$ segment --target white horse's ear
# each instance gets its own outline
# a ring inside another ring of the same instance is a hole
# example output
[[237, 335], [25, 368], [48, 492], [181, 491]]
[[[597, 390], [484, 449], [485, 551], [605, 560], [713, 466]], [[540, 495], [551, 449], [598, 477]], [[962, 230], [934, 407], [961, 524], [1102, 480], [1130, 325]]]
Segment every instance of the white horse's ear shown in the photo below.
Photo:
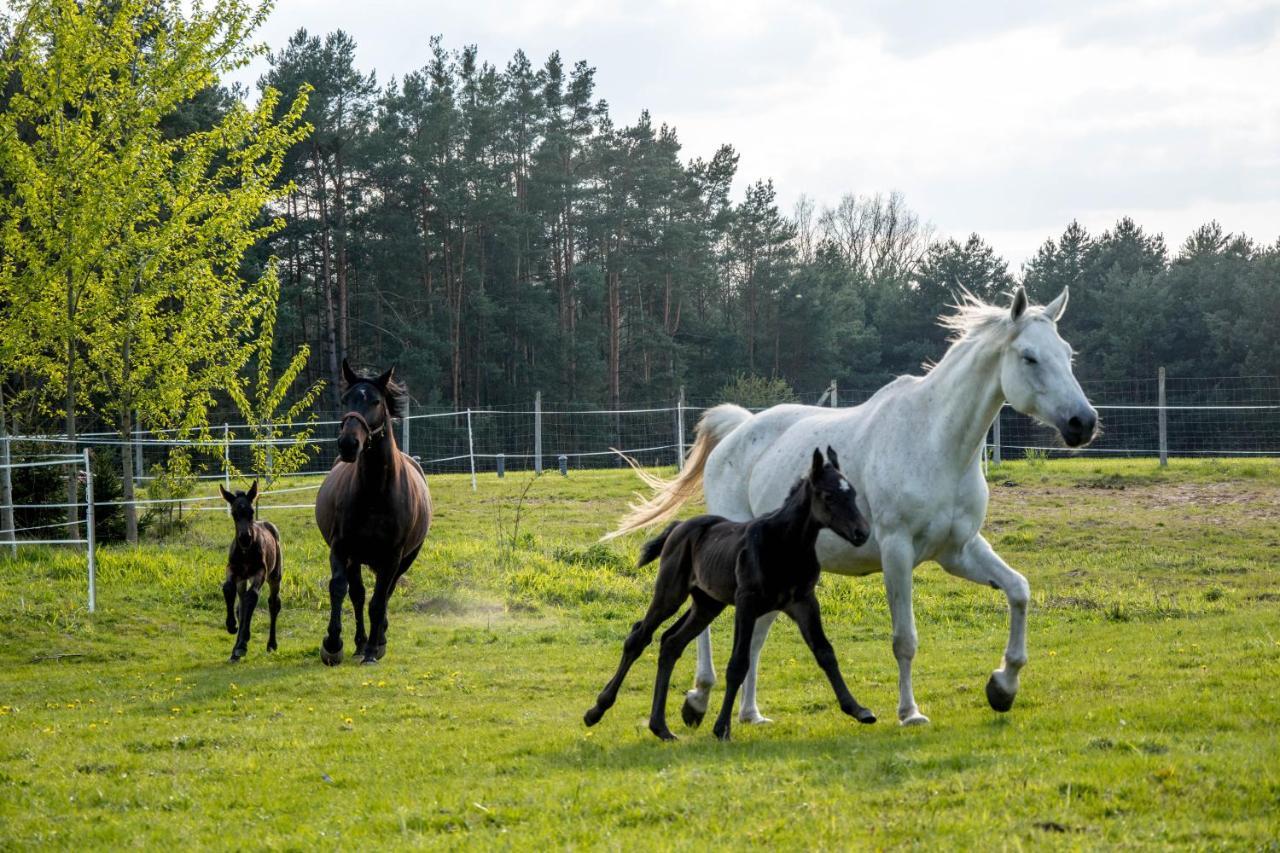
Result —
[[1053, 300], [1045, 306], [1045, 313], [1056, 322], [1059, 320], [1064, 313], [1068, 303], [1069, 295], [1069, 288], [1065, 285], [1060, 294]]
[[1014, 293], [1010, 311], [1012, 320], [1018, 320], [1028, 306], [1028, 299], [1024, 287], [1019, 286]]

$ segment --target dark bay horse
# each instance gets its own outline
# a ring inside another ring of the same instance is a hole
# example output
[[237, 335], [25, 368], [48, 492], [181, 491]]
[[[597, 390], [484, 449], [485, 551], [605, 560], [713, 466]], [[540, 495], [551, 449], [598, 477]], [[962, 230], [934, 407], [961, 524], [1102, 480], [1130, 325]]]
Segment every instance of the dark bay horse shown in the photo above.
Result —
[[[875, 715], [856, 701], [843, 681], [833, 649], [823, 631], [815, 588], [821, 571], [814, 545], [821, 529], [829, 529], [858, 547], [868, 539], [869, 525], [856, 506], [856, 491], [840, 472], [836, 453], [828, 446], [826, 463], [819, 450], [814, 449], [810, 471], [795, 484], [781, 508], [748, 522], [734, 522], [711, 514], [673, 523], [644, 546], [637, 565], [642, 566], [662, 555], [652, 602], [644, 618], [635, 624], [625, 642], [620, 666], [583, 718], [588, 727], [594, 725], [613, 704], [626, 673], [650, 642], [656, 629], [692, 596], [692, 604], [662, 636], [649, 728], [659, 739], [675, 740], [666, 723], [665, 708], [671, 673], [687, 644], [703, 631], [730, 604], [735, 605], [735, 625], [732, 651], [726, 677], [726, 696], [713, 733], [722, 740], [729, 740], [731, 708], [749, 666], [751, 642], [757, 618], [780, 609], [796, 622], [805, 641], [828, 678], [843, 711], [864, 723], [875, 723]], [[691, 726], [700, 723], [701, 716], [685, 719]]]
[[[357, 375], [344, 359], [342, 367], [346, 385], [338, 444], [339, 456], [316, 496], [316, 522], [330, 550], [331, 579], [329, 585], [331, 611], [328, 632], [321, 645], [321, 661], [332, 666], [342, 661], [341, 608], [349, 590], [356, 619], [355, 652], [367, 664], [374, 664], [386, 653], [386, 604], [399, 578], [415, 560], [430, 526], [432, 505], [424, 474], [417, 462], [397, 448], [391, 419], [404, 416], [408, 391], [393, 376], [394, 367], [374, 379]], [[368, 609], [369, 630], [366, 635], [364, 616], [365, 590], [360, 568], [370, 566], [376, 578]]]
[[[264, 581], [269, 587], [270, 630], [266, 650], [277, 650], [276, 627], [281, 604], [279, 589], [282, 577], [282, 551], [279, 531], [271, 522], [255, 520], [254, 502], [259, 491], [256, 479], [248, 491], [229, 492], [219, 484], [219, 491], [230, 507], [236, 533], [229, 550], [227, 566], [223, 589], [227, 611], [226, 630], [237, 637], [229, 661], [235, 663], [246, 654], [250, 635], [250, 624]], [[238, 629], [234, 607], [237, 591], [241, 597]]]

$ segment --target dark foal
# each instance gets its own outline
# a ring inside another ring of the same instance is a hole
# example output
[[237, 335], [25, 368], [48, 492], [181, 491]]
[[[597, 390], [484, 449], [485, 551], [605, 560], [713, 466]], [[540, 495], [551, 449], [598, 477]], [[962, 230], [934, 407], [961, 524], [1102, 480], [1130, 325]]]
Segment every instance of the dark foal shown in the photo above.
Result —
[[[316, 522], [330, 550], [331, 578], [329, 584], [331, 610], [328, 631], [321, 645], [321, 661], [330, 666], [342, 661], [341, 606], [349, 591], [356, 619], [355, 652], [365, 664], [374, 664], [386, 653], [387, 602], [397, 582], [414, 561], [427, 534], [431, 519], [431, 501], [424, 474], [417, 462], [397, 448], [391, 418], [404, 416], [407, 397], [405, 386], [393, 379], [393, 368], [373, 379], [357, 375], [344, 360], [342, 367], [347, 386], [342, 399], [345, 409], [337, 442], [340, 457], [326, 477], [316, 498]], [[373, 570], [376, 583], [368, 606], [369, 632], [365, 630], [365, 589], [361, 571], [365, 564]]]
[[815, 448], [810, 472], [795, 485], [780, 509], [748, 522], [733, 522], [718, 516], [705, 515], [672, 524], [644, 546], [637, 565], [643, 566], [662, 555], [653, 600], [644, 618], [635, 624], [626, 640], [619, 668], [583, 718], [588, 727], [597, 723], [614, 702], [627, 671], [648, 646], [656, 629], [692, 596], [692, 604], [662, 636], [649, 728], [659, 739], [675, 740], [666, 723], [665, 708], [672, 670], [688, 643], [700, 634], [730, 603], [735, 606], [735, 626], [732, 652], [726, 675], [726, 696], [713, 732], [722, 740], [730, 739], [730, 717], [736, 694], [748, 671], [752, 633], [759, 616], [780, 609], [792, 617], [834, 690], [842, 710], [864, 723], [875, 723], [875, 716], [855, 700], [842, 678], [834, 651], [822, 628], [815, 588], [821, 571], [814, 547], [820, 531], [826, 527], [858, 547], [868, 539], [869, 525], [856, 506], [854, 488], [840, 472], [835, 452], [828, 446], [826, 463]]
[[[247, 653], [251, 620], [259, 598], [259, 591], [265, 582], [269, 587], [270, 631], [267, 646], [268, 652], [277, 650], [276, 627], [281, 604], [279, 589], [282, 576], [282, 551], [278, 529], [272, 523], [255, 520], [254, 502], [258, 493], [258, 483], [256, 479], [248, 492], [238, 491], [231, 493], [220, 485], [219, 489], [223, 497], [230, 505], [236, 533], [230, 548], [223, 591], [227, 609], [226, 627], [228, 632], [237, 636], [229, 661], [237, 662]], [[237, 590], [240, 597], [239, 627], [234, 609]]]

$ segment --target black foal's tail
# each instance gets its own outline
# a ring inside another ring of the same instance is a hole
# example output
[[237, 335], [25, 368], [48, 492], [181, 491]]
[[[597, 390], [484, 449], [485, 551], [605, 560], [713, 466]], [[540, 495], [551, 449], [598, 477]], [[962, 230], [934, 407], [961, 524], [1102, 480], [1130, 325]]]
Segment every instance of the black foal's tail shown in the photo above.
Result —
[[666, 541], [674, 530], [681, 522], [673, 521], [658, 535], [644, 544], [637, 562], [637, 567], [641, 567], [655, 560], [661, 553]]

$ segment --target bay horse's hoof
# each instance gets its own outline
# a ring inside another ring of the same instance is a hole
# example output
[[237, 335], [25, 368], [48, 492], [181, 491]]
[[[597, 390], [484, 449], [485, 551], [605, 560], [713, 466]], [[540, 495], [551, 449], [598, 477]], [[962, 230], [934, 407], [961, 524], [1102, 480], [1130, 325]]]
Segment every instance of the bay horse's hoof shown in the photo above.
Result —
[[233, 635], [237, 634], [237, 626], [234, 620], [227, 620], [225, 624], [226, 629], [228, 634]]
[[986, 695], [991, 708], [998, 712], [1007, 712], [1012, 708], [1016, 695], [1005, 690], [997, 683], [994, 673], [989, 679], [986, 685]]
[[322, 642], [320, 653], [321, 659], [324, 664], [328, 666], [334, 666], [338, 665], [342, 662], [344, 654], [341, 646], [335, 651], [329, 651]]
[[362, 659], [361, 663], [364, 665], [376, 665], [378, 662], [378, 658], [372, 655], [367, 655]]
[[380, 660], [386, 655], [386, 644], [383, 643], [376, 646], [366, 647], [366, 659], [371, 657], [375, 660]]
[[593, 726], [601, 720], [605, 711], [598, 706], [594, 706], [586, 711], [583, 718], [585, 725], [589, 727]]
[[682, 706], [681, 711], [682, 719], [686, 726], [693, 728], [698, 728], [705, 718], [706, 713], [706, 709], [698, 710], [691, 702], [687, 696]]

